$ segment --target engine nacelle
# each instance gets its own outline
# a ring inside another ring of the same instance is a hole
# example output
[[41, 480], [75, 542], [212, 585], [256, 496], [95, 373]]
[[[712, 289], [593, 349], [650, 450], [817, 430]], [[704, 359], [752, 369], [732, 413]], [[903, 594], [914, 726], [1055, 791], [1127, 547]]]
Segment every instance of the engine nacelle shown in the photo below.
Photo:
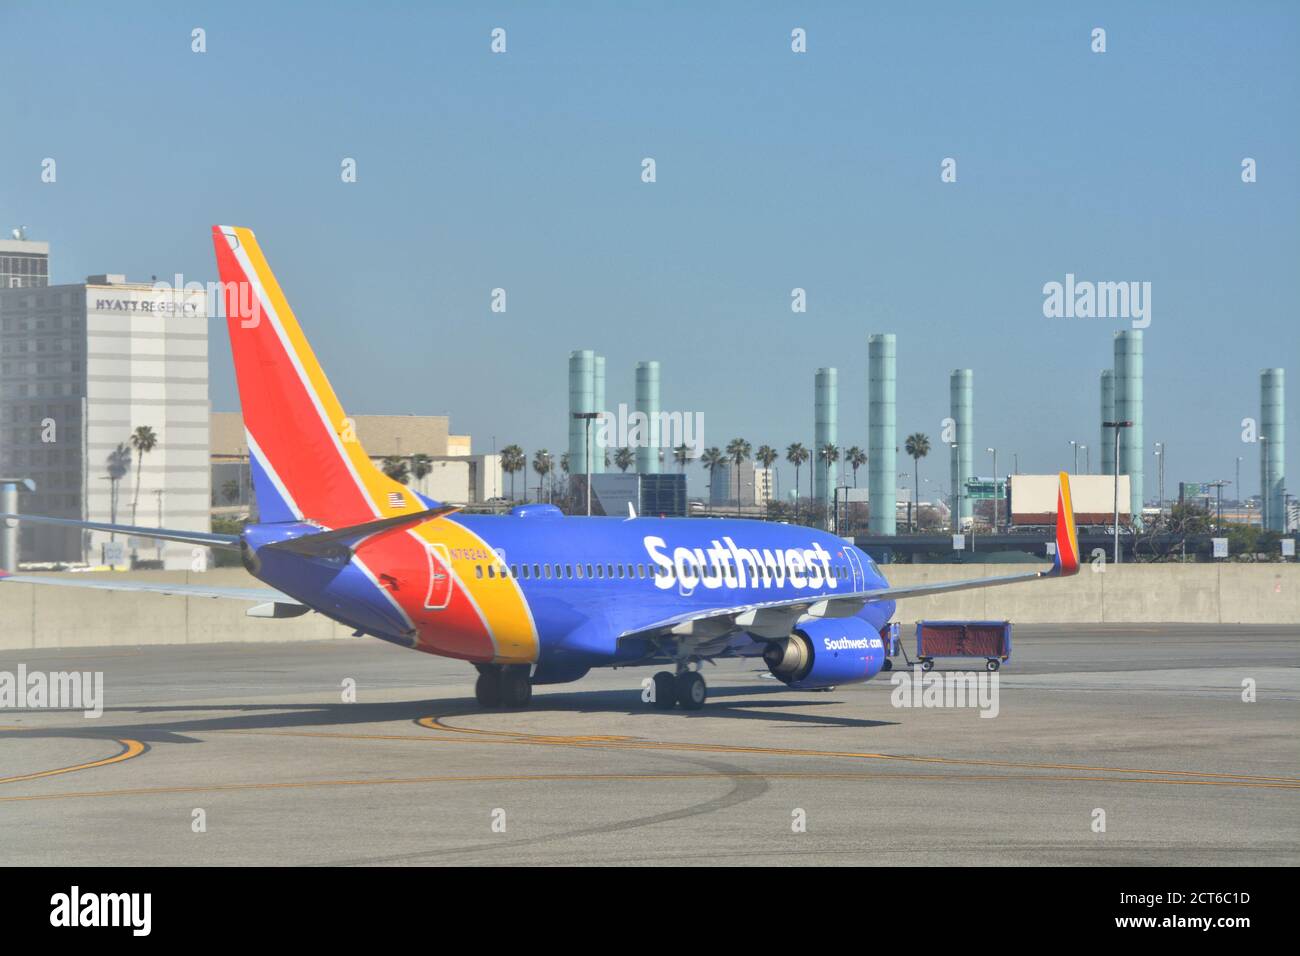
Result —
[[864, 681], [872, 677], [882, 669], [885, 653], [884, 643], [879, 632], [859, 616], [834, 619], [821, 619], [798, 627], [789, 637], [769, 643], [763, 654], [764, 660], [774, 676], [792, 688], [813, 689]]

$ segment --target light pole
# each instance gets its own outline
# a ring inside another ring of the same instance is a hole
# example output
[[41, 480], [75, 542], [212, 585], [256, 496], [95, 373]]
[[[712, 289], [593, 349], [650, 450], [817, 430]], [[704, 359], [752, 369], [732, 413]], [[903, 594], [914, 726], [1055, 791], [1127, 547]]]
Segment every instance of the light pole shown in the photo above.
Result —
[[1162, 514], [1163, 512], [1165, 461], [1167, 456], [1167, 444], [1159, 441], [1154, 444], [1157, 463], [1158, 485], [1158, 509]]
[[961, 533], [961, 484], [962, 480], [960, 455], [958, 454], [959, 446], [954, 442], [950, 446], [956, 457], [956, 484], [953, 490], [953, 496], [955, 503], [953, 515], [953, 534]]
[[1261, 444], [1261, 460], [1260, 475], [1261, 497], [1261, 531], [1267, 531], [1269, 519], [1268, 509], [1269, 505], [1269, 489], [1267, 485], [1268, 437], [1262, 434], [1258, 436]]
[[1240, 472], [1243, 456], [1236, 456], [1236, 480], [1234, 486], [1234, 491], [1239, 517], [1242, 508]]
[[1103, 423], [1103, 427], [1111, 427], [1114, 431], [1115, 456], [1114, 463], [1114, 536], [1113, 561], [1116, 565], [1120, 563], [1118, 490], [1119, 464], [1120, 430], [1126, 427], [1132, 427], [1133, 421], [1109, 421]]
[[591, 489], [590, 485], [591, 479], [591, 422], [600, 416], [600, 412], [573, 412], [572, 418], [584, 421], [585, 437], [585, 458], [586, 472], [585, 477], [586, 515], [591, 517]]
[[[2, 519], [0, 523], [0, 570], [15, 572], [19, 571], [19, 528], [17, 519]], [[18, 493], [21, 489], [32, 493], [37, 489], [34, 481], [28, 478], [13, 478], [0, 478], [0, 512], [18, 514]]]
[[1072, 440], [1068, 443], [1071, 445], [1073, 453], [1073, 473], [1078, 474], [1078, 456], [1079, 442]]
[[997, 533], [999, 524], [999, 511], [998, 488], [997, 452], [995, 448], [990, 447], [986, 450], [992, 454], [993, 468], [994, 515], [993, 522], [993, 532]]
[[[162, 504], [164, 491], [161, 489], [154, 489], [157, 501], [157, 525], [160, 530], [163, 526]], [[158, 561], [162, 562], [162, 549], [163, 543], [161, 538], [156, 541], [156, 557]]]
[[1085, 474], [1091, 474], [1090, 465], [1090, 453], [1089, 446], [1085, 444], [1081, 446], [1085, 453]]

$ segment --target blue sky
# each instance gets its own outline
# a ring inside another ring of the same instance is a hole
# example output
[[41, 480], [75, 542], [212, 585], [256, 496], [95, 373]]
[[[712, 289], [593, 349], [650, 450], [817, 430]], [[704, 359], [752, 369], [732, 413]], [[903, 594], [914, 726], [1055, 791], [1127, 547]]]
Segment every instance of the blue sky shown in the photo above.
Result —
[[[64, 4], [7, 2], [0, 9], [0, 57], [9, 79], [0, 106], [0, 221], [51, 242], [54, 282], [102, 272], [215, 279], [208, 226], [219, 221], [253, 227], [349, 412], [449, 414], [480, 452], [507, 443], [564, 448], [568, 351], [591, 347], [608, 356], [608, 402], [632, 401], [635, 361], [660, 359], [665, 408], [703, 413], [708, 444], [812, 442], [814, 369], [840, 368], [840, 445], [866, 444], [866, 336], [882, 330], [898, 333], [898, 429], [939, 435], [952, 367], [975, 369], [977, 463], [989, 472], [988, 444], [1028, 472], [1069, 466], [1071, 438], [1097, 448], [1098, 371], [1110, 364], [1115, 319], [1044, 319], [1042, 285], [1073, 273], [1081, 279], [1152, 282], [1152, 326], [1146, 331], [1148, 487], [1153, 492], [1151, 443], [1169, 443], [1167, 490], [1179, 480], [1232, 479], [1237, 454], [1248, 494], [1258, 490], [1258, 448], [1240, 443], [1240, 419], [1258, 415], [1260, 368], [1290, 365], [1289, 421], [1300, 423], [1295, 281], [1300, 255], [1300, 180], [1297, 175], [1300, 9], [1295, 3], [935, 4], [312, 4]], [[237, 407], [224, 330], [213, 326], [212, 399], [217, 410]], [[947, 457], [934, 452], [921, 472], [947, 485]], [[489, 53], [491, 28], [507, 29], [507, 54]], [[58, 183], [40, 183], [42, 158], [58, 160]], [[790, 52], [791, 28], [807, 29], [808, 53]], [[341, 158], [357, 159], [358, 183], [340, 182]], [[790, 312], [791, 288], [807, 289], [808, 313]], [[1258, 161], [1258, 183], [1240, 182], [1242, 157]], [[1287, 455], [1292, 488], [1300, 485], [1295, 434]], [[488, 310], [493, 287], [507, 289], [508, 312]], [[958, 182], [939, 182], [944, 157], [957, 159]], [[208, 53], [190, 52], [192, 28], [206, 29]], [[656, 159], [658, 182], [641, 183], [641, 158]], [[1107, 30], [1107, 53], [1090, 52], [1092, 28]]]

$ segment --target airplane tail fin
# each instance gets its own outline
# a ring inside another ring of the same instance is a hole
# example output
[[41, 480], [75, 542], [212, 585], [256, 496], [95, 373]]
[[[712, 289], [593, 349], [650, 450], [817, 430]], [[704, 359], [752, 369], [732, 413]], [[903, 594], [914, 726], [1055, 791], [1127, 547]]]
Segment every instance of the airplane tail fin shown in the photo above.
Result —
[[347, 417], [299, 325], [251, 230], [243, 227], [213, 226], [213, 238], [247, 439], [253, 483], [262, 522], [312, 520], [333, 528], [424, 511], [428, 504], [375, 466], [357, 439], [354, 422]]
[[1078, 572], [1080, 564], [1080, 553], [1070, 491], [1069, 475], [1062, 471], [1059, 476], [1057, 516], [1055, 542], [1054, 574], [1060, 576], [1072, 575]]

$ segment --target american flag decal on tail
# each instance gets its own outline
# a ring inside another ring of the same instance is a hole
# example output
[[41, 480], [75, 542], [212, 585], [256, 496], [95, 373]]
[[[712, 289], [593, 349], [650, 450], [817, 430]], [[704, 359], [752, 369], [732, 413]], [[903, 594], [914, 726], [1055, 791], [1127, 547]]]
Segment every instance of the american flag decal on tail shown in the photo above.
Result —
[[406, 504], [405, 497], [401, 492], [389, 492], [387, 495], [387, 503], [389, 508], [396, 509], [404, 508]]

